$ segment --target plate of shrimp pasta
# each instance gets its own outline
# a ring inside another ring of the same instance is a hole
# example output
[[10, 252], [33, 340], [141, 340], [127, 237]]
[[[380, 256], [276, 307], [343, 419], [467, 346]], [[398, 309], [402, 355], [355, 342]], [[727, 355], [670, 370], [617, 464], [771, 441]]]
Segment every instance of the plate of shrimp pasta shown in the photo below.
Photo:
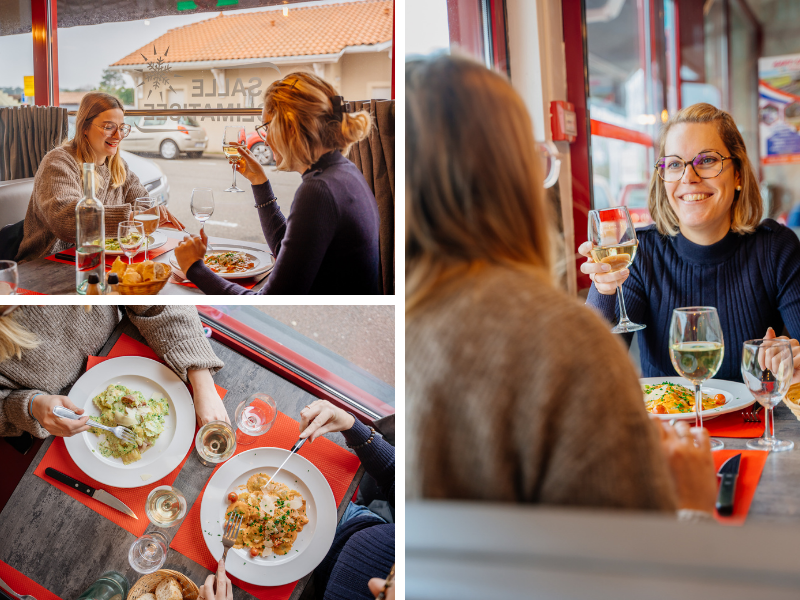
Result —
[[203, 496], [200, 513], [203, 538], [215, 560], [219, 560], [224, 552], [221, 540], [227, 515], [242, 516], [242, 523], [235, 543], [227, 555], [226, 568], [231, 575], [252, 584], [274, 586], [296, 581], [312, 571], [326, 555], [333, 541], [337, 520], [335, 499], [329, 485], [319, 470], [304, 457], [294, 454], [272, 482], [270, 479], [289, 454], [288, 450], [276, 448], [255, 448], [235, 456], [222, 465], [210, 480]]

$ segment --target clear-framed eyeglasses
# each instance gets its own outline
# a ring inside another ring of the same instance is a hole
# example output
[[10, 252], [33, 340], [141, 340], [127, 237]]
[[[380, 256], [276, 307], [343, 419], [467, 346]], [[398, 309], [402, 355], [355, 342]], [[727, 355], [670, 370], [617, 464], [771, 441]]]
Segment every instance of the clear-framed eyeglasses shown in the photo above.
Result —
[[715, 151], [706, 151], [698, 154], [695, 158], [690, 161], [684, 161], [679, 157], [673, 155], [662, 157], [656, 162], [654, 166], [659, 177], [666, 182], [676, 182], [681, 180], [683, 176], [687, 165], [691, 165], [697, 176], [703, 179], [708, 179], [717, 177], [721, 172], [724, 166], [724, 161], [733, 159], [732, 156], [725, 157]]
[[121, 137], [124, 138], [128, 136], [131, 130], [131, 126], [127, 124], [124, 124], [120, 126], [110, 122], [99, 123], [91, 123], [105, 132], [107, 136], [112, 136], [119, 130]]
[[267, 140], [268, 129], [270, 124], [271, 123], [267, 122], [255, 128], [255, 130], [258, 134], [261, 139], [266, 142]]

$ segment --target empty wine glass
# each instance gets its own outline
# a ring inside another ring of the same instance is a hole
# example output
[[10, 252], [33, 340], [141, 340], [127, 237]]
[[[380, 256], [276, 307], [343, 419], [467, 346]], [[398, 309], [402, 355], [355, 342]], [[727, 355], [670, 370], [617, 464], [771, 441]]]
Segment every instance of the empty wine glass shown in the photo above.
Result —
[[118, 224], [118, 240], [120, 247], [125, 255], [129, 258], [129, 266], [132, 262], [132, 259], [140, 250], [146, 238], [143, 224], [138, 221], [123, 221]]
[[0, 263], [0, 295], [14, 295], [17, 293], [18, 277], [17, 263], [15, 261], [3, 260]]
[[232, 186], [224, 190], [227, 192], [242, 192], [245, 191], [237, 187], [236, 182], [236, 165], [245, 163], [238, 150], [245, 141], [245, 128], [238, 126], [227, 126], [224, 131], [223, 150], [232, 167], [233, 173], [233, 179]]
[[[627, 208], [623, 207], [589, 211], [588, 230], [588, 238], [592, 245], [591, 254], [594, 262], [608, 264], [611, 268], [610, 273], [629, 267], [635, 258], [638, 248], [638, 240]], [[620, 311], [620, 319], [618, 323], [611, 331], [615, 333], [633, 332], [645, 328], [645, 325], [633, 323], [627, 316], [622, 289], [620, 284], [617, 289]]]
[[150, 240], [150, 236], [158, 229], [160, 218], [157, 202], [155, 199], [148, 196], [135, 199], [133, 207], [134, 216], [133, 220], [142, 223], [145, 234], [144, 244], [145, 250], [145, 260], [148, 260], [148, 252]]
[[277, 416], [277, 408], [275, 400], [269, 395], [261, 393], [256, 393], [247, 400], [240, 403], [235, 412], [235, 423], [237, 427], [236, 438], [237, 444], [246, 445], [253, 443], [257, 437], [267, 432], [272, 426]]
[[[673, 310], [670, 328], [670, 358], [677, 373], [692, 382], [695, 387], [695, 404], [696, 426], [702, 428], [702, 383], [716, 375], [724, 356], [724, 341], [717, 311], [715, 307], [686, 307]], [[710, 441], [712, 450], [722, 449], [724, 445], [720, 440], [711, 437]]]
[[773, 409], [783, 398], [791, 385], [794, 370], [791, 343], [787, 340], [770, 339], [772, 340], [757, 339], [744, 342], [743, 346], [741, 368], [743, 380], [750, 392], [760, 404], [766, 408], [764, 437], [746, 442], [749, 449], [772, 451], [776, 452], [789, 450], [794, 447], [794, 442], [777, 440], [774, 436], [774, 420]]
[[[215, 206], [213, 190], [208, 188], [195, 188], [192, 190], [190, 207], [193, 215], [201, 224], [201, 231], [204, 231], [204, 224], [213, 214]], [[211, 250], [211, 245], [209, 242], [208, 249]]]
[[142, 574], [147, 574], [152, 573], [161, 568], [165, 562], [167, 551], [169, 544], [165, 535], [157, 530], [146, 534], [137, 539], [131, 546], [129, 550], [129, 563], [133, 569]]

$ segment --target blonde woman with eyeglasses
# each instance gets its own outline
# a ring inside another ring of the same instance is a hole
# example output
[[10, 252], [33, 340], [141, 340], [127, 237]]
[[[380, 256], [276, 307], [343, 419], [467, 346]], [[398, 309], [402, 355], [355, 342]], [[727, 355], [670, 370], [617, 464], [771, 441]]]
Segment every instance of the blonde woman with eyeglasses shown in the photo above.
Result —
[[800, 292], [800, 241], [790, 229], [769, 218], [762, 221], [762, 200], [755, 171], [749, 160], [741, 133], [730, 114], [704, 102], [684, 108], [669, 119], [661, 131], [657, 147], [658, 160], [654, 166], [650, 184], [649, 209], [655, 223], [636, 232], [640, 244], [636, 260], [629, 269], [608, 273], [607, 266], [591, 261], [589, 241], [578, 249], [588, 260], [580, 268], [593, 279], [587, 302], [610, 322], [618, 321], [617, 285], [624, 285], [624, 300], [630, 320], [647, 325], [638, 335], [643, 377], [675, 375], [669, 354], [669, 327], [673, 309], [688, 306], [715, 306], [718, 311], [727, 351], [716, 377], [741, 382], [740, 350], [745, 339], [774, 337], [786, 327], [791, 338], [795, 362], [794, 383], [800, 382]]
[[[28, 261], [60, 251], [74, 244], [76, 232], [75, 205], [83, 197], [82, 163], [95, 163], [95, 196], [104, 204], [106, 233], [107, 237], [116, 237], [118, 223], [131, 219], [132, 205], [136, 197], [147, 197], [149, 193], [119, 154], [120, 144], [130, 131], [130, 126], [124, 123], [124, 110], [120, 101], [112, 95], [101, 92], [90, 92], [83, 97], [77, 114], [75, 136], [45, 155], [35, 175], [33, 191], [24, 222], [24, 237], [16, 257], [16, 261]], [[179, 222], [162, 207], [161, 212], [162, 225], [171, 222], [180, 227]]]
[[275, 258], [275, 265], [264, 287], [258, 293], [248, 290], [213, 273], [202, 261], [208, 248], [206, 233], [187, 238], [174, 251], [181, 269], [191, 281], [207, 294], [379, 294], [379, 220], [377, 203], [362, 173], [345, 156], [353, 144], [365, 138], [372, 126], [367, 112], [346, 113], [342, 98], [331, 85], [313, 74], [298, 71], [272, 83], [265, 92], [260, 133], [274, 153], [278, 170], [296, 172], [302, 174], [302, 182], [295, 192], [288, 218], [281, 211], [267, 174], [254, 155], [244, 147], [239, 150], [245, 162], [235, 167], [252, 183], [256, 209], [266, 240]]

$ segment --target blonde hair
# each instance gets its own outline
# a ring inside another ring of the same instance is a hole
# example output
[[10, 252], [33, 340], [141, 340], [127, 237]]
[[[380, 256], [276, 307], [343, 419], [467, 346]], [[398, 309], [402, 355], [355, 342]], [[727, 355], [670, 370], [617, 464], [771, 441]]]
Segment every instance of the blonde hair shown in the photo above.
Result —
[[[665, 156], [665, 146], [668, 133], [673, 126], [685, 123], [713, 123], [732, 160], [734, 168], [740, 177], [741, 191], [735, 192], [734, 201], [731, 207], [731, 230], [740, 234], [753, 232], [762, 219], [763, 205], [760, 190], [755, 172], [747, 154], [744, 141], [731, 115], [707, 103], [697, 103], [681, 110], [669, 119], [660, 132], [656, 156]], [[649, 209], [658, 230], [662, 235], [676, 235], [679, 231], [679, 222], [676, 214], [670, 205], [664, 183], [654, 169], [649, 188]]]
[[[94, 153], [85, 134], [95, 118], [100, 114], [108, 110], [117, 109], [124, 111], [123, 105], [118, 98], [103, 92], [90, 92], [83, 97], [77, 113], [75, 135], [72, 139], [66, 140], [62, 146], [70, 150], [79, 164], [95, 161]], [[118, 151], [108, 159], [108, 166], [111, 178], [111, 188], [116, 189], [124, 183], [126, 178], [126, 170], [118, 148]], [[95, 175], [95, 188], [99, 188], [101, 184], [99, 175]]]
[[7, 315], [0, 317], [0, 363], [15, 356], [20, 360], [23, 350], [36, 348], [39, 344], [39, 340], [35, 334], [29, 331], [16, 321], [12, 313]]
[[406, 64], [406, 310], [409, 315], [430, 298], [461, 278], [471, 276], [490, 264], [532, 269], [549, 282], [551, 262], [550, 233], [550, 211], [544, 196], [531, 120], [523, 100], [504, 77], [465, 57], [442, 56]]
[[328, 149], [335, 149], [346, 155], [353, 144], [366, 138], [371, 128], [371, 117], [365, 110], [354, 114], [344, 113], [340, 121], [335, 113], [332, 99], [338, 95], [333, 87], [318, 76], [298, 71], [272, 83], [265, 92], [264, 103], [267, 114], [272, 117], [269, 130], [281, 160], [276, 165], [279, 170], [299, 170], [301, 166], [314, 164]]

